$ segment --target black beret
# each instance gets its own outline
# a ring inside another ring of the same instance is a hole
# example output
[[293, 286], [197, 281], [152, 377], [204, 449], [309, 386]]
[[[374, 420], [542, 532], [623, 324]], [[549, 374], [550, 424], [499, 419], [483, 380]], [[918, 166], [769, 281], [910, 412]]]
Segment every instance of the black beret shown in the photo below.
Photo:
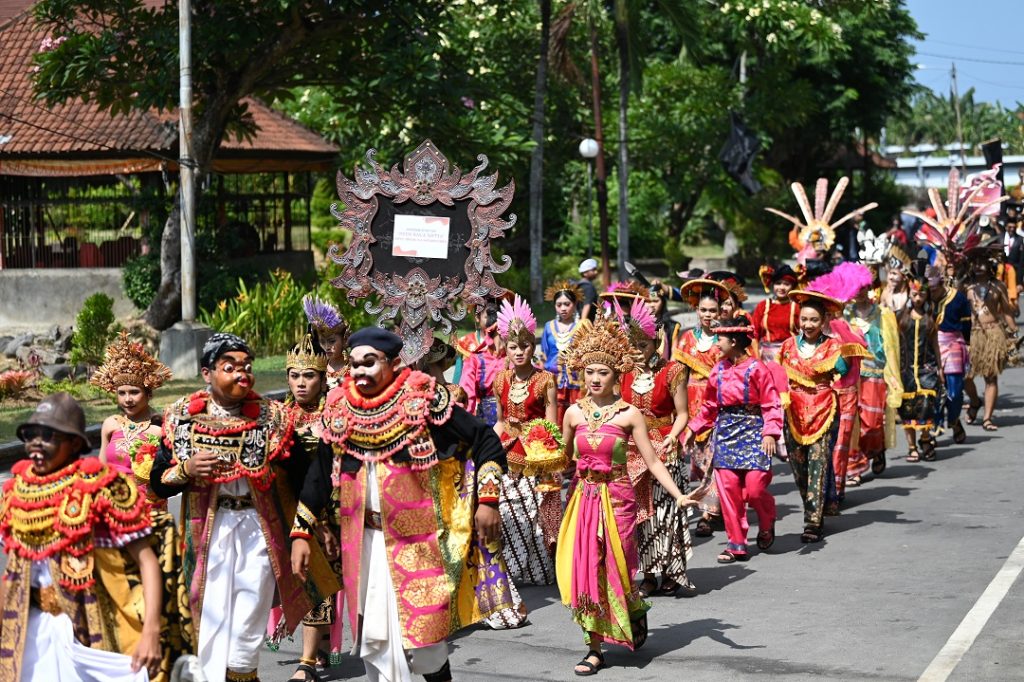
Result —
[[351, 335], [348, 340], [348, 348], [353, 349], [360, 346], [369, 346], [384, 353], [389, 358], [397, 358], [404, 344], [402, 338], [393, 332], [374, 326], [362, 328]]
[[218, 359], [226, 353], [240, 351], [244, 352], [251, 356], [253, 354], [247, 342], [239, 336], [229, 333], [217, 332], [212, 335], [203, 346], [201, 360], [201, 368], [211, 369]]

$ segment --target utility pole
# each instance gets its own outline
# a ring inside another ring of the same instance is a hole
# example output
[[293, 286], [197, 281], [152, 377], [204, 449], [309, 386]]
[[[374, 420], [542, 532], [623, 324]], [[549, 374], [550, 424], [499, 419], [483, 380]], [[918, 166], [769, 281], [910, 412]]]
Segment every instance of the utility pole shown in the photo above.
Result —
[[959, 150], [961, 171], [965, 171], [966, 162], [964, 153], [962, 123], [959, 97], [958, 92], [957, 72], [955, 62], [953, 62], [951, 69], [951, 82], [955, 113], [957, 138]]
[[180, 113], [179, 134], [180, 206], [181, 288], [181, 320], [186, 323], [193, 323], [196, 317], [195, 258], [195, 207], [194, 164], [191, 152], [192, 132], [192, 72], [191, 49], [191, 0], [179, 0], [179, 31], [180, 93], [179, 109]]

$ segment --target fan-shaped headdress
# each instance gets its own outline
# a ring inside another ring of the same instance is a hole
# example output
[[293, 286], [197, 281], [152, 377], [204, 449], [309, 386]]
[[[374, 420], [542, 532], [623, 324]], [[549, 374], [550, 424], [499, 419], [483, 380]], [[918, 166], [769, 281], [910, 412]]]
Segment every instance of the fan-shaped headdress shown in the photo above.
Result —
[[603, 292], [598, 296], [602, 299], [607, 300], [616, 300], [622, 305], [628, 305], [631, 301], [636, 299], [647, 300], [651, 298], [651, 294], [650, 290], [637, 282], [631, 280], [627, 281], [614, 282]]
[[581, 376], [587, 365], [600, 364], [610, 367], [620, 374], [627, 373], [634, 368], [634, 351], [622, 326], [617, 319], [599, 318], [596, 322], [580, 329], [574, 334], [573, 341], [566, 351], [567, 367]]
[[115, 392], [119, 386], [130, 385], [151, 391], [157, 389], [172, 377], [171, 370], [146, 352], [142, 344], [130, 340], [127, 331], [122, 331], [114, 343], [107, 347], [104, 362], [91, 377], [90, 383], [110, 392]]
[[850, 262], [843, 262], [838, 265], [829, 273], [821, 276], [811, 281], [808, 287], [809, 291], [825, 295], [843, 304], [847, 303], [855, 298], [862, 289], [869, 286], [873, 283], [873, 276], [869, 268], [862, 264]]
[[577, 284], [567, 279], [563, 279], [555, 282], [545, 290], [545, 300], [554, 302], [561, 294], [565, 293], [577, 304], [582, 303], [584, 296], [582, 288]]
[[875, 201], [860, 207], [832, 223], [832, 217], [849, 182], [848, 178], [844, 176], [839, 180], [830, 197], [828, 193], [828, 179], [819, 178], [815, 188], [815, 201], [813, 212], [804, 187], [799, 182], [792, 183], [791, 188], [801, 210], [803, 220], [773, 208], [766, 208], [766, 210], [785, 219], [793, 224], [795, 235], [791, 239], [791, 243], [797, 251], [797, 258], [802, 262], [813, 255], [817, 251], [829, 251], [835, 243], [835, 229], [857, 215], [879, 206]]
[[658, 334], [658, 325], [656, 319], [644, 301], [638, 298], [633, 300], [630, 305], [628, 315], [617, 301], [613, 303], [615, 314], [620, 323], [629, 336], [630, 341], [635, 348], [643, 340], [651, 340], [656, 338]]
[[307, 333], [291, 350], [286, 353], [286, 370], [293, 369], [301, 370], [312, 369], [319, 372], [326, 372], [328, 364], [327, 356], [315, 341], [312, 335]]
[[[928, 193], [935, 216], [909, 209], [906, 213], [920, 219], [924, 223], [915, 235], [918, 242], [934, 247], [942, 253], [947, 263], [953, 266], [955, 271], [960, 271], [973, 250], [985, 246], [978, 219], [991, 205], [1008, 197], [1002, 196], [979, 205], [975, 200], [987, 188], [986, 184], [980, 183], [967, 193], [961, 192], [959, 169], [954, 167], [949, 170], [947, 191], [948, 209], [937, 188], [929, 188]], [[968, 210], [974, 205], [974, 211]]]
[[349, 336], [350, 330], [347, 322], [337, 308], [330, 303], [312, 294], [307, 294], [302, 300], [304, 312], [310, 325], [320, 338], [329, 334], [336, 333], [344, 337]]
[[537, 321], [528, 303], [516, 294], [512, 303], [507, 300], [503, 300], [497, 316], [497, 327], [499, 335], [507, 341], [511, 340], [515, 341], [520, 345], [536, 345], [536, 333]]
[[897, 244], [893, 243], [889, 247], [886, 258], [886, 264], [889, 270], [898, 270], [905, 274], [909, 273], [912, 264], [912, 260], [905, 250]]

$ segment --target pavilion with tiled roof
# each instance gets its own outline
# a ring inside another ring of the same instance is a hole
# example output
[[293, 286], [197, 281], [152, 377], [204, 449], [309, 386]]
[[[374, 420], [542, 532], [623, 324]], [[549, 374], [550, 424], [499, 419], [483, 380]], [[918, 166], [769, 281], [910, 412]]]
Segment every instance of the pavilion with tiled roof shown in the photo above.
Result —
[[[128, 250], [108, 248], [106, 260], [94, 234], [88, 242], [94, 245], [81, 253], [56, 258], [40, 257], [40, 253], [67, 251], [58, 243], [65, 238], [59, 226], [52, 225], [54, 215], [72, 212], [47, 209], [48, 205], [76, 207], [73, 188], [117, 185], [117, 178], [136, 177], [153, 186], [177, 171], [178, 144], [177, 112], [137, 111], [113, 116], [92, 103], [75, 100], [51, 108], [34, 97], [32, 82], [32, 59], [48, 36], [35, 25], [31, 10], [33, 0], [0, 0], [0, 269], [16, 267], [64, 267], [117, 266], [140, 248], [125, 241], [126, 225], [110, 224], [111, 235], [125, 243]], [[305, 201], [308, 222], [309, 172], [331, 171], [339, 149], [316, 133], [254, 98], [246, 101], [257, 132], [247, 139], [225, 138], [212, 161], [213, 188], [224, 195], [225, 202], [241, 209], [227, 212], [221, 204], [211, 210], [221, 222], [230, 212], [232, 220], [251, 223], [246, 228], [262, 232], [260, 251], [289, 249], [301, 241], [308, 248], [308, 223], [303, 230], [307, 238], [292, 240], [292, 201]], [[257, 197], [236, 180], [240, 174], [271, 174], [274, 189]], [[246, 195], [243, 204], [229, 196], [233, 177], [238, 194]], [[138, 218], [132, 211], [125, 223]], [[277, 198], [276, 208], [266, 203]]]

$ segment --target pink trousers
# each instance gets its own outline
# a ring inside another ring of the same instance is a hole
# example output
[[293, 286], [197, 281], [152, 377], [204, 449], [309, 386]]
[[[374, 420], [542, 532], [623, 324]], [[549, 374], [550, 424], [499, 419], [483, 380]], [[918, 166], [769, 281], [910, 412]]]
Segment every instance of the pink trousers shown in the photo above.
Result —
[[714, 473], [721, 505], [721, 511], [728, 539], [728, 549], [737, 554], [745, 554], [749, 526], [745, 507], [748, 503], [757, 514], [759, 530], [769, 530], [776, 520], [776, 506], [774, 498], [768, 489], [772, 479], [772, 471], [715, 469]]

